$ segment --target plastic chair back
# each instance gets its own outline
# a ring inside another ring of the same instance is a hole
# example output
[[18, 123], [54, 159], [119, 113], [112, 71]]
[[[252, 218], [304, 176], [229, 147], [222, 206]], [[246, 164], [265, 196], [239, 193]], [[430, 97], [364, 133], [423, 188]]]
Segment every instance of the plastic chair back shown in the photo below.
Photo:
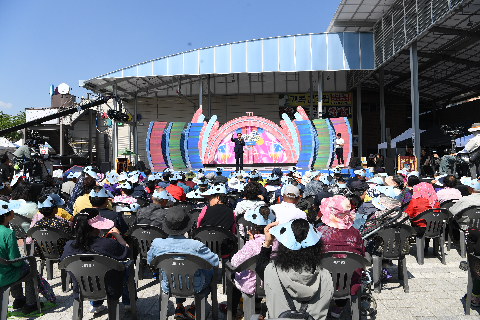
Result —
[[479, 229], [480, 227], [480, 206], [473, 206], [465, 209], [458, 213], [456, 216], [467, 217], [468, 217], [468, 229], [472, 228], [475, 229]]
[[[72, 235], [68, 234], [61, 230], [51, 227], [37, 227], [39, 226], [31, 228], [27, 233], [27, 236], [35, 240], [41, 252], [41, 254], [45, 259], [49, 259], [54, 260], [60, 259], [60, 252], [63, 252], [63, 248], [59, 248], [58, 241], [60, 239], [71, 240], [75, 238]], [[34, 250], [35, 246], [31, 246], [31, 255], [33, 255]]]
[[334, 288], [334, 293], [333, 297], [336, 299], [343, 298], [350, 298], [350, 294], [351, 280], [355, 270], [360, 268], [365, 269], [370, 263], [365, 257], [351, 252], [333, 251], [322, 254], [322, 258], [321, 267], [327, 269], [332, 276]]
[[151, 261], [150, 266], [155, 269], [161, 269], [166, 275], [168, 280], [169, 294], [178, 297], [189, 297], [195, 295], [193, 281], [195, 272], [200, 269], [209, 270], [215, 267], [205, 260], [197, 256], [181, 253], [171, 253], [158, 256]]
[[424, 236], [430, 238], [435, 238], [440, 237], [445, 227], [445, 223], [448, 219], [449, 215], [450, 215], [448, 209], [443, 208], [435, 209], [430, 209], [426, 210], [419, 214], [415, 217], [415, 221], [423, 219], [426, 221], [426, 228]]
[[453, 199], [455, 200], [449, 200], [444, 202], [439, 206], [442, 208], [448, 209], [448, 210], [459, 200]]
[[410, 202], [408, 202], [406, 203], [401, 205], [400, 209], [403, 213], [405, 211], [408, 206]]
[[165, 239], [169, 236], [158, 226], [153, 226], [145, 224], [137, 224], [130, 228], [129, 235], [137, 239], [138, 249], [142, 258], [146, 258], [152, 242], [157, 238], [161, 238]]
[[99, 300], [104, 299], [107, 295], [104, 278], [106, 273], [111, 270], [123, 271], [126, 266], [119, 262], [111, 258], [96, 254], [78, 254], [66, 258], [59, 264], [59, 268], [72, 273], [77, 282], [81, 299], [94, 300]]
[[[242, 214], [237, 216], [237, 226], [236, 231], [237, 237], [241, 238], [245, 241], [249, 240], [248, 239], [248, 231], [254, 230], [256, 225], [246, 220], [245, 221], [244, 214]], [[242, 237], [241, 232], [243, 232], [243, 236]]]
[[[257, 260], [257, 256], [253, 256], [238, 266], [232, 271], [237, 272], [241, 272], [246, 270], [250, 270], [255, 271], [256, 267]], [[262, 282], [259, 276], [256, 277], [256, 282], [255, 295], [259, 297], [264, 297], [265, 295], [265, 291], [262, 285]]]
[[17, 239], [24, 239], [27, 237], [27, 233], [25, 231], [22, 226], [22, 223], [28, 223], [29, 226], [31, 223], [31, 219], [25, 217], [16, 213], [14, 213], [13, 219], [8, 223], [11, 227], [11, 228], [15, 233]]
[[206, 226], [195, 229], [192, 235], [193, 238], [205, 244], [212, 252], [216, 254], [221, 258], [221, 255], [226, 255], [235, 252], [237, 248], [238, 240], [235, 234], [226, 229], [221, 227], [211, 226]]
[[387, 227], [379, 231], [378, 230], [378, 234], [383, 240], [383, 259], [401, 259], [404, 255], [402, 251], [406, 242], [408, 242], [408, 238], [416, 232], [411, 226], [405, 225], [399, 225], [392, 227]]
[[199, 216], [202, 210], [202, 208], [194, 208], [196, 209], [191, 209], [189, 212], [190, 215], [191, 213], [191, 218], [192, 218], [194, 222], [194, 226], [196, 226], [196, 224], [198, 221]]
[[123, 212], [122, 211], [122, 216], [126, 224], [130, 227], [131, 227], [135, 224], [137, 220], [136, 213], [126, 214]]

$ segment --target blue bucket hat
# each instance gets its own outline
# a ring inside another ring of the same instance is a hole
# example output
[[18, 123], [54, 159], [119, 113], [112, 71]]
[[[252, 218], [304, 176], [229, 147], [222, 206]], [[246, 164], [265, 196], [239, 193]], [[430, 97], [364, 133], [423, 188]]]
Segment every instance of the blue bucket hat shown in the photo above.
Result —
[[119, 209], [120, 212], [136, 212], [140, 207], [140, 205], [136, 203], [131, 203], [133, 204], [125, 204], [121, 207]]
[[333, 181], [333, 180], [330, 176], [326, 175], [321, 175], [320, 179], [318, 180], [321, 182], [325, 185], [330, 185]]
[[8, 202], [8, 206], [9, 210], [13, 210], [15, 212], [19, 209], [26, 204], [26, 201], [22, 199], [18, 199], [20, 200], [11, 200]]
[[186, 194], [186, 198], [191, 199], [204, 199], [204, 196], [203, 198], [199, 189], [198, 189], [196, 190], [191, 191]]
[[92, 166], [88, 166], [86, 167], [85, 167], [83, 172], [96, 179], [98, 178], [97, 175], [98, 174], [94, 171]]
[[266, 177], [267, 181], [275, 181], [279, 179], [280, 179], [280, 177], [272, 173], [273, 174], [269, 175]]
[[272, 211], [269, 207], [270, 213], [267, 220], [261, 215], [259, 211], [261, 207], [262, 206], [257, 206], [257, 207], [247, 210], [247, 211], [244, 216], [245, 220], [255, 224], [256, 225], [261, 226], [265, 226], [275, 221], [275, 216]]
[[109, 183], [112, 184], [116, 184], [119, 180], [119, 176], [113, 169], [106, 174], [106, 178]]
[[368, 180], [367, 183], [372, 183], [376, 185], [384, 185], [384, 184], [383, 180], [379, 177], [375, 177], [373, 178]]
[[217, 173], [222, 173], [224, 170], [224, 168], [222, 167], [217, 167], [216, 170]]
[[394, 187], [392, 186], [378, 186], [376, 189], [377, 191], [382, 193], [387, 196], [391, 198], [396, 198], [396, 193], [395, 195]]
[[153, 174], [148, 176], [148, 181], [153, 181], [157, 180], [157, 179], [156, 175]]
[[158, 191], [158, 189], [155, 189], [154, 193], [152, 194], [152, 198], [159, 199], [167, 200], [175, 202], [176, 201], [166, 190]]
[[[13, 206], [8, 202], [0, 200], [0, 216], [6, 214], [11, 211], [13, 211]], [[15, 201], [14, 199], [13, 201]]]
[[407, 177], [413, 176], [420, 177], [420, 173], [416, 171], [411, 171], [413, 172], [408, 173]]
[[366, 174], [364, 170], [355, 170], [354, 173], [356, 175], [360, 175], [358, 176], [365, 177], [366, 175]]
[[178, 173], [174, 173], [174, 174], [170, 176], [169, 180], [172, 181], [178, 181], [182, 179], [181, 175]]
[[114, 197], [111, 192], [103, 188], [96, 192], [92, 189], [89, 194], [89, 197], [110, 198], [114, 198]]
[[255, 171], [251, 171], [248, 175], [248, 178], [251, 179], [261, 178], [261, 176], [259, 172]]
[[212, 187], [205, 192], [201, 194], [201, 195], [205, 197], [218, 194], [227, 194], [227, 193], [226, 189], [224, 185], [217, 185]]
[[127, 181], [128, 182], [124, 182], [124, 183], [119, 185], [119, 188], [124, 189], [132, 189], [132, 185]]
[[301, 242], [297, 242], [291, 226], [295, 219], [287, 223], [278, 225], [271, 228], [270, 232], [280, 243], [286, 247], [291, 250], [299, 250], [302, 248], [307, 248], [312, 246], [318, 243], [321, 238], [321, 234], [314, 228], [312, 224], [309, 224], [309, 231], [306, 238]]

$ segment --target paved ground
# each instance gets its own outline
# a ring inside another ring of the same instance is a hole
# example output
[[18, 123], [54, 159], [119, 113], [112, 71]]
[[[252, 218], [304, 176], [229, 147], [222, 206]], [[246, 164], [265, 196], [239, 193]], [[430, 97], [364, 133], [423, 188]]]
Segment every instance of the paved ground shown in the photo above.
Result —
[[[480, 319], [480, 308], [472, 308], [470, 316], [464, 316], [464, 303], [460, 300], [466, 292], [467, 280], [467, 272], [459, 270], [459, 264], [462, 260], [457, 251], [457, 246], [453, 246], [451, 251], [446, 252], [446, 265], [442, 264], [439, 258], [433, 257], [431, 248], [423, 266], [418, 265], [414, 255], [416, 251], [414, 247], [410, 250], [410, 254], [407, 258], [407, 267], [409, 274], [409, 281], [410, 293], [404, 293], [403, 289], [397, 280], [397, 267], [395, 262], [389, 269], [394, 276], [393, 280], [385, 284], [380, 294], [373, 294], [377, 303], [377, 312], [375, 316], [368, 318], [381, 320], [406, 319]], [[146, 271], [144, 280], [140, 281], [137, 306], [139, 320], [146, 319], [158, 319], [158, 301], [159, 285]], [[65, 294], [61, 292], [60, 273], [55, 266], [55, 276], [53, 280], [49, 281], [57, 295], [57, 307], [47, 310], [45, 315], [36, 319], [72, 319], [73, 301], [71, 293]], [[106, 312], [94, 317], [89, 311], [91, 306], [85, 301], [84, 306], [84, 319], [107, 319]], [[218, 303], [226, 302], [227, 296], [223, 295], [221, 285], [218, 285]], [[121, 319], [130, 319], [129, 313], [125, 313], [121, 304]], [[350, 319], [346, 307], [342, 315], [342, 319]], [[223, 320], [223, 314], [219, 311], [219, 319]], [[210, 320], [211, 318], [211, 306], [208, 310]], [[168, 318], [173, 320], [173, 315]], [[13, 299], [10, 298], [10, 306]], [[194, 300], [190, 299], [187, 304]], [[173, 312], [173, 301], [171, 307]]]

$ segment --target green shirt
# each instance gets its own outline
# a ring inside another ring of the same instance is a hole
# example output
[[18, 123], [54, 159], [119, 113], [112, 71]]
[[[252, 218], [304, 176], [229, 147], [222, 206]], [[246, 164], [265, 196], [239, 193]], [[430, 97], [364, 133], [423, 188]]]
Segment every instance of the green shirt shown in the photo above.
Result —
[[[0, 225], [0, 258], [7, 260], [12, 260], [20, 257], [21, 256], [14, 231], [10, 229], [5, 227], [4, 225]], [[0, 264], [0, 287], [5, 286], [19, 280], [20, 274], [20, 267], [26, 262], [21, 261], [15, 263], [11, 265], [6, 265]]]

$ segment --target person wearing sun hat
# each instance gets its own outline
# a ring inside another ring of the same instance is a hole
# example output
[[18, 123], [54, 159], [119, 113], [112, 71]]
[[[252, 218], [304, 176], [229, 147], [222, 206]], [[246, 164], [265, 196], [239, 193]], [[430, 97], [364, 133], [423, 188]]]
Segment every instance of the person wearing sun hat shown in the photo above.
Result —
[[220, 167], [217, 167], [216, 170], [216, 176], [214, 180], [215, 183], [219, 183], [224, 184], [228, 182], [228, 178], [222, 175], [224, 168]]
[[[321, 221], [325, 224], [317, 228], [317, 229], [322, 236], [323, 252], [338, 251], [343, 251], [350, 252], [365, 256], [365, 249], [362, 237], [360, 233], [353, 225], [356, 215], [355, 211], [351, 206], [350, 200], [342, 196], [334, 196], [334, 197], [323, 199], [320, 206]], [[360, 288], [361, 284], [361, 278], [362, 270], [358, 268], [353, 275], [351, 285], [351, 295], [355, 295]], [[337, 299], [331, 310], [332, 317], [339, 318], [343, 308], [348, 300], [346, 299]]]
[[[463, 177], [461, 180], [462, 184], [467, 185], [470, 195], [460, 198], [449, 210], [454, 217], [467, 208], [480, 205], [480, 184], [479, 180], [475, 179], [471, 179], [470, 177]], [[470, 221], [468, 217], [457, 217], [454, 221], [464, 230], [466, 230]]]
[[83, 184], [83, 182], [86, 177], [90, 177], [96, 180], [97, 178], [95, 168], [91, 166], [87, 166], [89, 167], [85, 167], [83, 171], [80, 175], [75, 186], [72, 191], [66, 205], [65, 210], [70, 214], [74, 214], [74, 208], [73, 208], [76, 201], [80, 196], [84, 195]]
[[317, 194], [319, 192], [324, 190], [324, 184], [319, 180], [322, 176], [320, 171], [315, 171], [311, 172], [309, 171], [305, 173], [305, 174], [309, 173], [310, 177], [310, 178], [309, 182], [305, 184], [305, 188], [304, 192], [303, 197], [313, 196]]
[[236, 225], [235, 213], [231, 208], [227, 206], [228, 202], [228, 197], [226, 193], [226, 187], [220, 184], [212, 187], [202, 194], [202, 196], [208, 198], [209, 206], [205, 206], [202, 210], [197, 221], [197, 228], [204, 226], [213, 226], [222, 227], [235, 233]]
[[[215, 267], [219, 266], [219, 258], [206, 245], [199, 241], [187, 238], [183, 235], [190, 231], [194, 222], [191, 216], [183, 206], [176, 206], [167, 210], [162, 225], [162, 229], [169, 235], [167, 239], [158, 238], [153, 241], [147, 255], [147, 262], [149, 265], [154, 258], [163, 254], [173, 253], [184, 254], [189, 254], [197, 256], [205, 260]], [[209, 292], [208, 288], [213, 278], [213, 271], [201, 269], [195, 273], [193, 281], [194, 291], [202, 297], [206, 296]], [[188, 314], [191, 318], [195, 319], [195, 306], [192, 304], [186, 312], [183, 303], [187, 300], [184, 298], [176, 298], [176, 303], [175, 318], [183, 318]], [[166, 275], [161, 269], [161, 275], [162, 279], [161, 284], [163, 292], [168, 293], [169, 291], [168, 280]]]
[[152, 197], [153, 202], [146, 207], [140, 208], [137, 212], [137, 224], [148, 224], [154, 226], [162, 227], [162, 223], [167, 212], [166, 211], [171, 209], [167, 208], [167, 204], [173, 197], [164, 189], [160, 187], [153, 192]]
[[452, 175], [441, 176], [436, 178], [435, 184], [441, 187], [441, 189], [437, 190], [437, 196], [440, 204], [447, 201], [452, 200], [459, 200], [462, 196], [460, 190], [456, 189], [457, 179]]
[[[265, 240], [257, 258], [256, 273], [264, 282], [264, 287], [266, 294], [266, 303], [268, 310], [269, 318], [278, 318], [281, 313], [291, 309], [286, 297], [288, 294], [292, 299], [296, 310], [300, 310], [302, 303], [306, 303], [306, 312], [314, 319], [326, 319], [330, 303], [333, 296], [333, 282], [329, 271], [321, 267], [322, 261], [321, 257], [322, 247], [321, 235], [313, 226], [303, 219], [296, 219], [283, 224], [276, 222], [267, 225], [264, 230]], [[271, 259], [273, 239], [279, 240], [278, 248], [275, 252], [275, 258]]]
[[[70, 256], [82, 254], [98, 254], [106, 256], [119, 261], [124, 261], [129, 259], [130, 255], [130, 249], [128, 245], [121, 235], [121, 232], [114, 226], [114, 222], [101, 216], [96, 208], [86, 208], [79, 212], [74, 218], [73, 222], [76, 239], [67, 242], [61, 257], [61, 261]], [[130, 310], [130, 300], [128, 288], [125, 284], [128, 279], [128, 270], [123, 271], [109, 270], [105, 276], [105, 285], [107, 289], [107, 294], [113, 299], [117, 299], [121, 296], [126, 311]], [[90, 301], [92, 308], [90, 312], [96, 314], [103, 312], [106, 308], [103, 304], [103, 300]], [[78, 300], [79, 296], [78, 283], [74, 277], [72, 277], [73, 285], [73, 298]], [[99, 237], [101, 230], [110, 230], [109, 233], [114, 238], [109, 238]]]
[[185, 174], [185, 178], [186, 178], [185, 184], [191, 188], [193, 189], [191, 190], [195, 189], [196, 184], [193, 181], [193, 180], [196, 176], [194, 172], [190, 170]]
[[170, 176], [170, 185], [164, 189], [176, 199], [176, 200], [181, 202], [185, 201], [186, 197], [185, 193], [183, 189], [176, 184], [182, 179], [179, 173], [174, 173], [174, 174]]
[[124, 203], [129, 204], [136, 203], [137, 199], [132, 197], [133, 192], [134, 192], [132, 184], [127, 181], [118, 186], [121, 190], [121, 195], [116, 196], [113, 198], [113, 202], [116, 203]]
[[73, 206], [73, 211], [72, 215], [75, 215], [83, 209], [86, 208], [91, 208], [92, 206], [89, 200], [89, 194], [92, 189], [97, 185], [97, 183], [96, 179], [90, 176], [86, 176], [82, 181], [83, 181], [82, 186], [82, 195], [78, 196]]
[[111, 200], [114, 197], [110, 192], [104, 188], [100, 186], [96, 186], [89, 192], [89, 200], [93, 208], [96, 208], [101, 216], [114, 222], [115, 226], [122, 233], [120, 234], [125, 234], [128, 230], [128, 226], [124, 220], [122, 215], [113, 210], [108, 209], [108, 206]]
[[[15, 233], [12, 229], [8, 228], [8, 223], [14, 218], [14, 213], [9, 203], [0, 200], [0, 258], [7, 260], [13, 260], [21, 257]], [[36, 297], [37, 293], [32, 280], [30, 280], [25, 282], [25, 296], [23, 291], [22, 284], [18, 284], [10, 288], [10, 294], [15, 299], [13, 302], [13, 309], [22, 309], [22, 314], [28, 314], [35, 311], [38, 311], [36, 303]], [[30, 271], [30, 267], [28, 263], [24, 261], [20, 261], [9, 265], [0, 264], [0, 288], [11, 284], [28, 275]], [[43, 303], [41, 303], [41, 307], [43, 307]]]
[[77, 179], [80, 175], [82, 173], [78, 172], [79, 173], [70, 171], [67, 175], [67, 181], [63, 183], [61, 188], [61, 192], [67, 194], [69, 197], [77, 181]]
[[[231, 260], [231, 264], [235, 269], [244, 262], [260, 253], [263, 244], [265, 240], [264, 230], [266, 226], [275, 220], [275, 216], [268, 206], [259, 206], [247, 211], [244, 216], [245, 220], [254, 224], [255, 228], [248, 231], [248, 240], [242, 248], [238, 252], [234, 254]], [[237, 308], [243, 293], [254, 296], [256, 287], [256, 273], [252, 270], [244, 270], [243, 272], [231, 274], [235, 284], [232, 295], [232, 315], [235, 320]], [[273, 239], [272, 251], [276, 251], [278, 248], [278, 241]], [[226, 313], [226, 305], [220, 304], [220, 310], [224, 313]], [[256, 303], [260, 303], [262, 298], [256, 299]]]

